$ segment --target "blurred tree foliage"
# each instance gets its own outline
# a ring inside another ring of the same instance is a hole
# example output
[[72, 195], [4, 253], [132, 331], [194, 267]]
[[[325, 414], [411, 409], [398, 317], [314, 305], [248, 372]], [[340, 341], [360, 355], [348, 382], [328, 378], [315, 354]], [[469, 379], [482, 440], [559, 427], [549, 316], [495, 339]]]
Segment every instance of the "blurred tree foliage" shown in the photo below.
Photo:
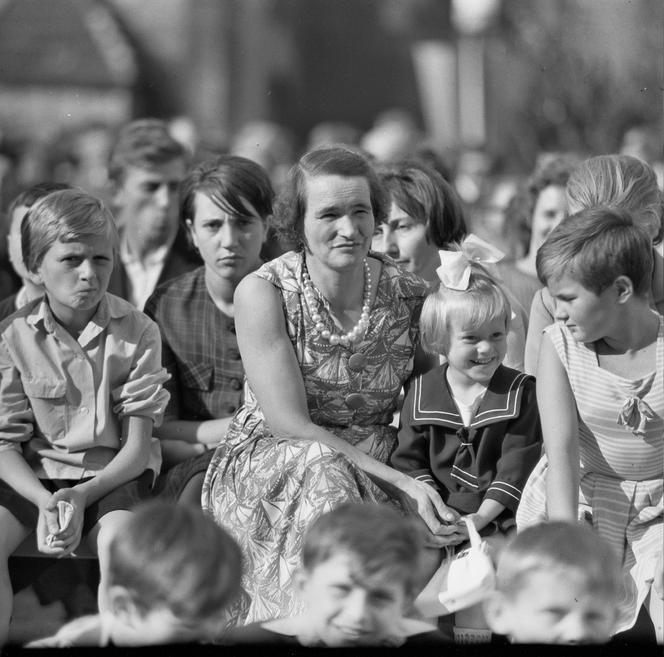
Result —
[[490, 104], [489, 111], [495, 121], [490, 147], [502, 160], [516, 168], [531, 168], [537, 153], [543, 150], [566, 150], [588, 155], [616, 151], [626, 129], [637, 124], [652, 123], [661, 126], [663, 103], [663, 48], [664, 2], [658, 0], [503, 0], [499, 19], [493, 27], [487, 41], [487, 63]]

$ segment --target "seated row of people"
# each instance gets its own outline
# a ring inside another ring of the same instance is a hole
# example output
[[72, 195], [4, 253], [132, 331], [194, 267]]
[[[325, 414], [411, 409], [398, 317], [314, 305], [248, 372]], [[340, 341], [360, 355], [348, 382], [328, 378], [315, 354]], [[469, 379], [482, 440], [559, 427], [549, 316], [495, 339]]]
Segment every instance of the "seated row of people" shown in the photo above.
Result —
[[[502, 365], [514, 312], [493, 271], [494, 249], [470, 237], [456, 251], [440, 250], [435, 287], [370, 250], [375, 222], [386, 221], [391, 201], [370, 164], [360, 154], [340, 147], [312, 151], [293, 169], [275, 210], [274, 225], [299, 248], [261, 267], [259, 249], [272, 197], [258, 166], [236, 157], [197, 166], [185, 183], [185, 224], [203, 258], [204, 266], [159, 289], [146, 305], [161, 330], [132, 306], [105, 294], [114, 269], [115, 224], [101, 204], [78, 190], [57, 190], [36, 203], [21, 224], [22, 255], [31, 281], [45, 289], [45, 300], [37, 298], [0, 324], [3, 360], [0, 399], [3, 496], [0, 513], [9, 530], [3, 561], [35, 525], [40, 550], [61, 556], [76, 549], [84, 529], [102, 548], [115, 525], [138, 500], [158, 492], [196, 501], [204, 475], [203, 505], [238, 541], [247, 562], [243, 584], [250, 599], [249, 609], [240, 610], [233, 622], [246, 623], [297, 611], [296, 581], [304, 529], [326, 510], [350, 501], [396, 502], [417, 517], [432, 554], [424, 581], [439, 567], [444, 549], [468, 538], [459, 516], [470, 516], [478, 530], [498, 536], [510, 532], [521, 493], [539, 456], [542, 434], [532, 378]], [[626, 368], [653, 363], [661, 373], [661, 318], [650, 310], [651, 241], [626, 213], [603, 209], [577, 213], [549, 237], [566, 255], [548, 275], [552, 254], [542, 256], [541, 273], [570, 315], [583, 338], [589, 323], [600, 369], [616, 369], [625, 378]], [[620, 438], [641, 441], [636, 466], [620, 469], [625, 449], [616, 450], [613, 480], [633, 482], [648, 498], [645, 527], [595, 524], [609, 538], [627, 530], [628, 548], [622, 559], [631, 572], [633, 595], [624, 607], [621, 628], [629, 627], [662, 568], [651, 556], [662, 526], [657, 510], [657, 471], [633, 480], [633, 469], [655, 463], [661, 448], [662, 391], [645, 368], [634, 401], [624, 413]], [[543, 396], [548, 367], [538, 379], [539, 410], [551, 414], [543, 426], [547, 453], [559, 454], [553, 427], [565, 428], [566, 454], [576, 454], [577, 432], [568, 415], [580, 406], [577, 391], [565, 393], [566, 369], [559, 371]], [[591, 512], [601, 512], [572, 462], [558, 459], [548, 465], [564, 483], [564, 504], [547, 508], [551, 515], [573, 519], [578, 485]], [[176, 465], [150, 490], [161, 467], [151, 424], [167, 409], [162, 343], [176, 411], [156, 433]], [[603, 451], [604, 418], [581, 437], [580, 457], [592, 482], [607, 475], [587, 455]], [[228, 376], [227, 360], [241, 361], [247, 376], [244, 401], [230, 423], [213, 412], [231, 387], [239, 405], [241, 378]], [[399, 437], [391, 421], [403, 386], [408, 388]], [[74, 514], [64, 530], [57, 527], [58, 508], [64, 501]], [[611, 248], [606, 248], [604, 231], [590, 230], [605, 220], [613, 224]], [[229, 342], [209, 339], [222, 320], [227, 320]], [[633, 362], [633, 341], [640, 342], [644, 361]], [[632, 332], [625, 329], [625, 309], [636, 319]], [[583, 251], [574, 250], [575, 239], [584, 229]], [[537, 476], [526, 487], [538, 501]], [[580, 295], [586, 305], [577, 311], [574, 302]], [[637, 271], [627, 265], [635, 260], [643, 266]], [[0, 603], [11, 610], [11, 595]], [[601, 332], [594, 314], [601, 309]], [[619, 250], [623, 258], [603, 258]]]

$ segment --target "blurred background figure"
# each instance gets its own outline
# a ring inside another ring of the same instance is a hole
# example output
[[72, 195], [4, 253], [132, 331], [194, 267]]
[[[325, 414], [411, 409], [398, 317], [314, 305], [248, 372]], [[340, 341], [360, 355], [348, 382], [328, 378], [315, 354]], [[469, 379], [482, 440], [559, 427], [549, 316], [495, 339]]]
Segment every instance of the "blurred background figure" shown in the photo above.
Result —
[[184, 228], [178, 221], [180, 185], [190, 161], [185, 147], [171, 136], [166, 123], [156, 119], [142, 119], [130, 123], [122, 128], [111, 152], [108, 173], [113, 188], [113, 207], [120, 234], [119, 260], [113, 272], [108, 291], [129, 301], [141, 310], [156, 286], [200, 265], [200, 259], [188, 245]]
[[101, 122], [93, 121], [62, 133], [51, 145], [49, 159], [51, 178], [56, 181], [79, 187], [107, 203], [111, 200], [107, 177], [109, 155], [116, 137], [116, 128]]
[[306, 150], [310, 150], [322, 146], [337, 144], [343, 144], [349, 146], [358, 146], [362, 132], [357, 128], [349, 123], [338, 121], [327, 121], [316, 124], [310, 131], [308, 137]]
[[413, 117], [408, 111], [398, 108], [393, 108], [380, 113], [376, 116], [373, 126], [361, 138], [360, 145], [363, 149], [379, 162], [401, 159], [410, 156], [423, 139], [423, 135], [418, 128]]
[[638, 124], [630, 127], [624, 132], [620, 149], [621, 154], [637, 157], [650, 165], [655, 172], [660, 189], [664, 189], [664, 137], [661, 125], [655, 124]]
[[230, 146], [231, 154], [247, 158], [259, 164], [268, 172], [275, 190], [280, 188], [290, 167], [296, 160], [296, 148], [293, 135], [283, 126], [271, 121], [252, 121], [244, 124], [232, 139]]
[[567, 204], [565, 194], [565, 186], [572, 171], [580, 161], [576, 155], [564, 153], [549, 153], [540, 155], [533, 172], [524, 185], [519, 188], [507, 206], [505, 214], [506, 229], [518, 239], [518, 251], [524, 255], [514, 260], [498, 263], [499, 270], [505, 284], [525, 309], [529, 311], [535, 292], [542, 286], [537, 276], [535, 261], [537, 251], [550, 233], [567, 214]]
[[168, 129], [171, 136], [185, 147], [191, 158], [197, 153], [199, 142], [199, 138], [198, 129], [194, 121], [189, 116], [180, 115], [171, 119], [168, 124]]
[[[252, 121], [244, 124], [232, 140], [230, 147], [230, 154], [250, 159], [260, 165], [267, 171], [276, 194], [284, 183], [288, 171], [295, 161], [296, 147], [293, 135], [284, 127], [274, 122], [264, 121]], [[268, 261], [291, 249], [296, 245], [277, 239], [275, 232], [270, 228], [266, 237], [262, 252], [263, 259]]]

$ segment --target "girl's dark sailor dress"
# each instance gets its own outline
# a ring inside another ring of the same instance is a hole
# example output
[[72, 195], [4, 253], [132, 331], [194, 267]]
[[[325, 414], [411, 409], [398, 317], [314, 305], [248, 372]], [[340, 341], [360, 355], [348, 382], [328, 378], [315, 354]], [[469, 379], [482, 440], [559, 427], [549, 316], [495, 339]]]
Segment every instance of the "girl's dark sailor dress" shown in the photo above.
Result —
[[511, 526], [526, 480], [541, 456], [542, 437], [533, 377], [501, 365], [494, 374], [470, 425], [465, 426], [449, 390], [446, 378], [447, 363], [418, 377], [408, 391], [402, 408], [397, 447], [390, 460], [395, 468], [435, 487], [446, 504], [464, 515], [476, 512], [484, 498], [494, 499], [507, 508], [496, 520], [504, 530]]

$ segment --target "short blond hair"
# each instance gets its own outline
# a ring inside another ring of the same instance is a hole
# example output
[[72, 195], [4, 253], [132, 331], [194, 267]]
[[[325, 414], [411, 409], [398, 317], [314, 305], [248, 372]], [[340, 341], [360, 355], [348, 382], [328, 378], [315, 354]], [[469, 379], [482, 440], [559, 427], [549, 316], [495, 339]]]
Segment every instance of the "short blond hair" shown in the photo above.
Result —
[[80, 189], [72, 188], [53, 192], [43, 197], [32, 206], [24, 218], [21, 227], [21, 242], [24, 261], [28, 272], [36, 273], [46, 253], [56, 241], [69, 242], [92, 236], [108, 236], [115, 252], [118, 246], [119, 238], [112, 214], [100, 200]]
[[570, 215], [595, 206], [606, 206], [630, 212], [636, 224], [646, 230], [656, 245], [662, 239], [664, 208], [664, 196], [658, 186], [655, 172], [647, 163], [633, 156], [618, 154], [601, 155], [587, 159], [574, 169], [567, 182], [566, 193]]
[[467, 290], [457, 290], [449, 288], [439, 282], [426, 297], [420, 316], [420, 327], [421, 343], [424, 350], [432, 354], [446, 354], [449, 348], [450, 323], [452, 317], [474, 327], [479, 327], [497, 318], [505, 318], [505, 332], [509, 331], [511, 316], [511, 305], [501, 285], [481, 264], [470, 261], [471, 273]]

